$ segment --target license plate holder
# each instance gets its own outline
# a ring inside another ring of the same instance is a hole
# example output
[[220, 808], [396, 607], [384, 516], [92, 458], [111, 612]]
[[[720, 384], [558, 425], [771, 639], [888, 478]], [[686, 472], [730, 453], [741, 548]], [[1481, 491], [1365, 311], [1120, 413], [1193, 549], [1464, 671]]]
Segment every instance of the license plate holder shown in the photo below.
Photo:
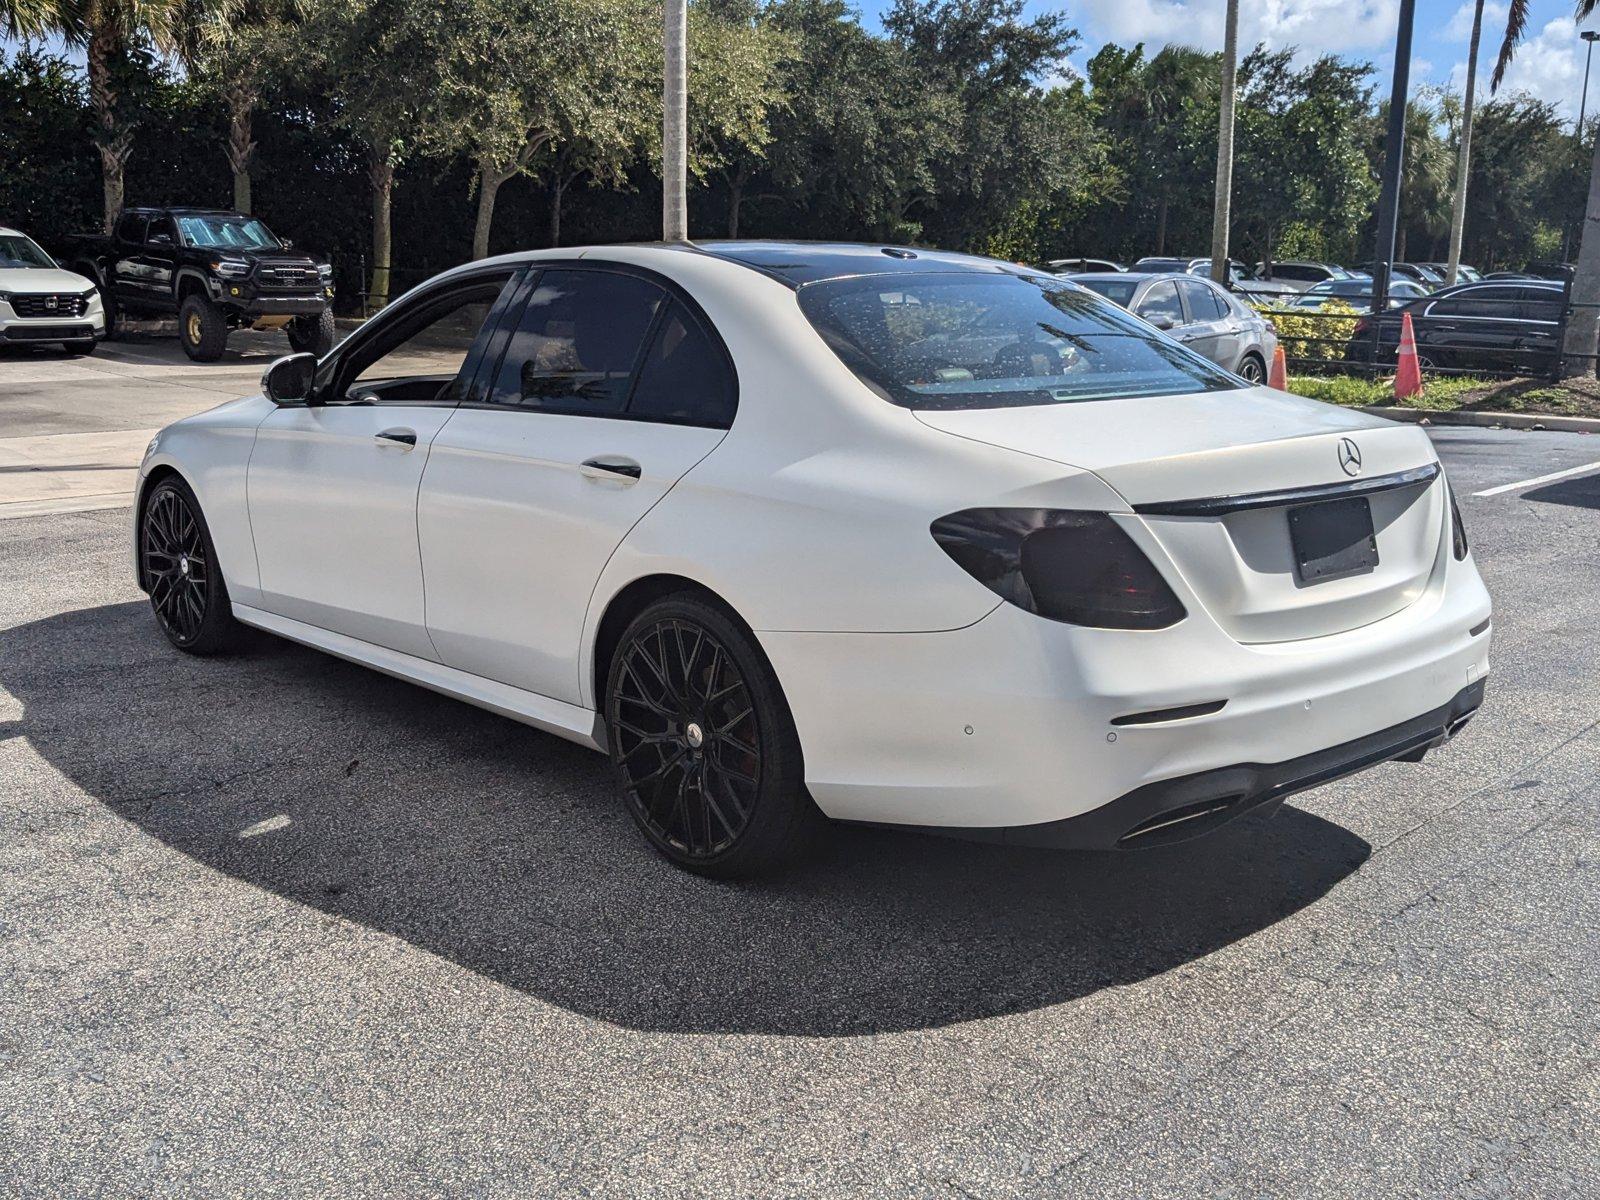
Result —
[[1371, 572], [1379, 561], [1369, 500], [1365, 495], [1337, 500], [1331, 500], [1290, 508], [1287, 517], [1297, 576], [1301, 584], [1309, 585]]

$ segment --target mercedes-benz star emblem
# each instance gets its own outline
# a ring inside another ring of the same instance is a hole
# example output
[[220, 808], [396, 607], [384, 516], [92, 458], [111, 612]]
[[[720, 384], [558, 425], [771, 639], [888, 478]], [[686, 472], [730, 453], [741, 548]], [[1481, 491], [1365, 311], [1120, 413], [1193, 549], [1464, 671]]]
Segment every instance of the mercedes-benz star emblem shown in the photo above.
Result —
[[1347, 475], [1354, 476], [1360, 473], [1362, 462], [1362, 457], [1359, 449], [1352, 439], [1347, 437], [1341, 439], [1338, 448], [1338, 458], [1341, 467]]

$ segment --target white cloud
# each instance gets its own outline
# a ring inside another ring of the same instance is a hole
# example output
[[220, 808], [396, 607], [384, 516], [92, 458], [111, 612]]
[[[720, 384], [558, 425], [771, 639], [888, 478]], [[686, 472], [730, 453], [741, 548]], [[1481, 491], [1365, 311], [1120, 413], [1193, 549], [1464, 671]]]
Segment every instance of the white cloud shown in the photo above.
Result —
[[[1459, 7], [1437, 36], [1448, 42], [1466, 43], [1470, 38], [1475, 5], [1471, 0]], [[1503, 34], [1509, 7], [1502, 4], [1490, 2], [1485, 4], [1480, 39], [1481, 45], [1486, 45], [1493, 39]]]
[[[1374, 50], [1391, 43], [1398, 19], [1398, 0], [1357, 0], [1353, 5], [1339, 0], [1268, 0], [1242, 7], [1239, 40], [1244, 50], [1261, 41], [1274, 48], [1297, 47], [1306, 55]], [[1153, 47], [1175, 43], [1216, 51], [1222, 46], [1224, 5], [1213, 0], [1085, 0], [1077, 7], [1094, 39], [1128, 44], [1141, 41]]]
[[[1577, 26], [1570, 18], [1557, 18], [1546, 23], [1538, 32], [1526, 37], [1519, 46], [1498, 95], [1522, 92], [1555, 104], [1570, 118], [1576, 118], [1584, 80], [1586, 44], [1579, 38]], [[1504, 31], [1504, 15], [1496, 21], [1490, 21], [1487, 5], [1479, 58], [1478, 93], [1480, 100], [1485, 99]], [[1455, 64], [1450, 75], [1450, 85], [1459, 91], [1465, 85], [1466, 65], [1464, 60]], [[1596, 90], [1600, 85], [1600, 71], [1591, 79], [1590, 112], [1596, 111]]]

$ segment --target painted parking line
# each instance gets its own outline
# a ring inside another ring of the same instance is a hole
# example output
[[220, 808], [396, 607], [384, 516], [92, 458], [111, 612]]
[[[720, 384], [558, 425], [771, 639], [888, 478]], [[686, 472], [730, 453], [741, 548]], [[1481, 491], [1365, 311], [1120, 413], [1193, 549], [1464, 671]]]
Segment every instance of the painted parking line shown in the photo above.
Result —
[[1600, 462], [1593, 462], [1588, 464], [1516, 482], [1501, 485], [1472, 493], [1475, 498], [1486, 498], [1535, 486], [1583, 474], [1600, 469]]

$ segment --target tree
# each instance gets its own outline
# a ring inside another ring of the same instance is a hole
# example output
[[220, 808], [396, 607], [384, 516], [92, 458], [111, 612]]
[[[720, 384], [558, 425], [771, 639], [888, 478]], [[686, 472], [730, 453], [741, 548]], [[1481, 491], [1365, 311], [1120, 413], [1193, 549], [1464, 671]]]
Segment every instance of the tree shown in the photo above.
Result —
[[558, 143], [562, 159], [581, 158], [600, 169], [623, 166], [638, 146], [654, 106], [651, 45], [656, 28], [650, 9], [638, 0], [412, 0], [397, 34], [402, 52], [413, 54], [429, 75], [424, 117], [417, 135], [420, 149], [443, 156], [464, 153], [473, 166], [477, 207], [472, 244], [473, 258], [487, 256], [498, 192], [507, 181], [530, 170], [539, 155]]
[[979, 244], [986, 233], [1012, 218], [1021, 205], [1043, 201], [1070, 173], [1084, 129], [1058, 125], [1046, 100], [1044, 81], [1061, 73], [1078, 37], [1061, 14], [1047, 13], [1024, 22], [1022, 0], [898, 0], [884, 18], [885, 29], [906, 55], [920, 87], [945, 91], [954, 107], [959, 134], [955, 147], [934, 162], [939, 189], [920, 215], [933, 243], [967, 248]]
[[228, 138], [224, 147], [233, 180], [233, 209], [250, 214], [254, 204], [252, 170], [255, 159], [254, 117], [264, 91], [282, 74], [282, 63], [292, 58], [299, 44], [300, 27], [312, 0], [187, 0], [176, 40], [179, 52], [191, 77], [211, 90], [222, 105], [228, 120]]
[[786, 101], [779, 69], [794, 52], [794, 42], [780, 30], [757, 19], [756, 13], [735, 0], [697, 5], [690, 9], [689, 34], [688, 153], [687, 170], [698, 182], [719, 175], [728, 187], [728, 237], [737, 237], [745, 190], [762, 164], [771, 138], [770, 118]]
[[299, 68], [309, 76], [312, 87], [330, 100], [333, 122], [357, 138], [366, 150], [366, 169], [371, 198], [372, 257], [368, 305], [375, 308], [388, 304], [392, 269], [392, 206], [397, 169], [415, 149], [427, 99], [426, 88], [437, 75], [425, 40], [416, 38], [415, 0], [342, 0], [316, 6], [301, 29]]
[[[1600, 140], [1592, 157], [1585, 216], [1581, 226], [1577, 259], [1570, 291], [1570, 310], [1567, 316], [1560, 373], [1566, 378], [1596, 374], [1596, 344], [1600, 339], [1600, 235], [1595, 232], [1600, 226]], [[1510, 0], [1505, 34], [1491, 83], [1491, 93], [1498, 90], [1525, 32], [1529, 11], [1529, 0]], [[1576, 0], [1574, 21], [1580, 25], [1593, 14], [1600, 0]]]
[[[791, 49], [778, 70], [784, 101], [768, 112], [772, 138], [763, 150], [768, 196], [782, 201], [802, 232], [830, 231], [832, 235], [894, 242], [919, 241], [922, 228], [912, 213], [934, 203], [938, 187], [937, 164], [954, 153], [961, 114], [953, 96], [941, 89], [928, 88], [904, 47], [862, 28], [843, 0], [781, 0], [766, 11], [766, 22], [789, 39]], [[729, 194], [730, 235], [738, 226], [739, 203]], [[740, 181], [742, 201], [755, 182]]]
[[1456, 281], [1460, 263], [1465, 221], [1467, 191], [1469, 176], [1477, 65], [1485, 0], [1476, 0], [1470, 36], [1468, 62], [1458, 128], [1457, 166], [1452, 204], [1451, 232], [1446, 279], [1446, 285], [1453, 285]]
[[64, 0], [47, 6], [39, 0], [9, 0], [8, 21], [32, 22], [22, 27], [55, 32], [85, 50], [89, 100], [94, 120], [94, 141], [101, 162], [104, 229], [109, 232], [124, 201], [124, 175], [138, 125], [138, 106], [129, 89], [136, 88], [139, 70], [148, 63], [151, 47], [168, 46], [181, 0]]

